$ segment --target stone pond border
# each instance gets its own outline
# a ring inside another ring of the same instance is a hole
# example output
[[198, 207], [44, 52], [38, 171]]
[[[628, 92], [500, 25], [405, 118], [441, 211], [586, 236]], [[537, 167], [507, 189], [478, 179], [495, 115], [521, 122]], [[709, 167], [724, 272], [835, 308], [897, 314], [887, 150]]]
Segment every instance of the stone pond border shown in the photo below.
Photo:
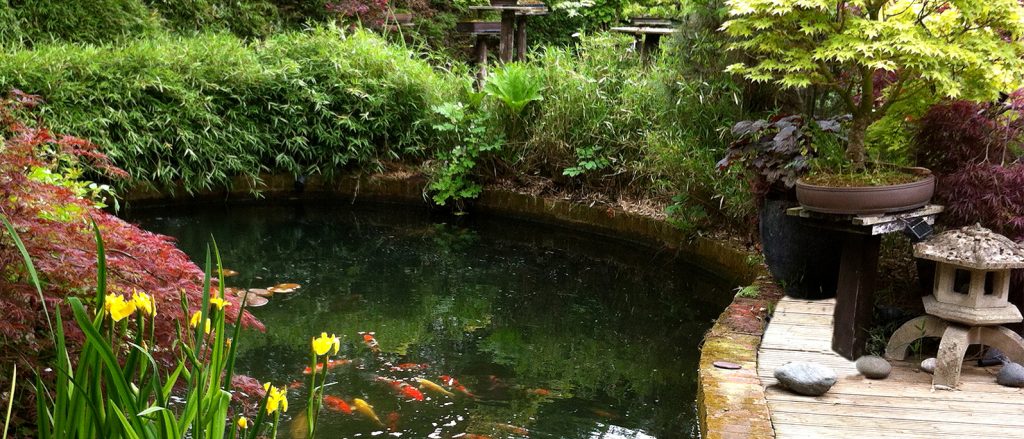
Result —
[[[770, 438], [774, 436], [763, 388], [757, 375], [756, 356], [768, 316], [781, 294], [771, 281], [765, 280], [763, 267], [748, 250], [703, 237], [691, 238], [664, 220], [603, 205], [588, 205], [555, 198], [522, 194], [502, 189], [485, 189], [479, 198], [468, 204], [467, 210], [572, 227], [653, 247], [664, 247], [692, 257], [704, 269], [724, 274], [742, 284], [758, 283], [760, 294], [754, 298], [736, 297], [704, 337], [699, 367], [697, 400], [701, 438]], [[423, 192], [426, 182], [422, 176], [404, 173], [339, 177], [327, 181], [313, 177], [307, 180], [301, 192], [296, 191], [294, 179], [291, 175], [270, 175], [262, 177], [258, 186], [262, 197], [269, 199], [315, 199], [327, 196], [363, 201], [424, 205], [428, 204]], [[254, 199], [251, 181], [238, 178], [229, 190], [214, 191], [188, 196], [171, 197], [160, 191], [138, 187], [124, 196], [129, 206], [140, 207], [199, 201], [241, 201]], [[716, 361], [726, 361], [743, 366], [738, 370], [719, 369], [712, 364]]]

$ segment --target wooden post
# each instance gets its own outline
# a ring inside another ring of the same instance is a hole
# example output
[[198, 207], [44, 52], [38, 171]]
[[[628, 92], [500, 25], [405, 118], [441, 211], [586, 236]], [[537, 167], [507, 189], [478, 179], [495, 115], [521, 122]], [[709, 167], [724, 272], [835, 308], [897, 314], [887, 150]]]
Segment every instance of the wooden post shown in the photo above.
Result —
[[516, 55], [516, 60], [521, 62], [525, 61], [526, 47], [526, 25], [527, 17], [524, 15], [518, 15], [516, 18], [515, 41]]
[[477, 77], [476, 80], [478, 89], [482, 89], [483, 85], [486, 80], [487, 73], [488, 51], [487, 36], [478, 34], [475, 37], [474, 57], [478, 67]]
[[880, 236], [855, 233], [847, 233], [844, 241], [840, 265], [834, 317], [834, 329], [832, 341], [832, 350], [849, 360], [856, 360], [864, 351], [868, 335], [867, 330], [871, 323], [874, 303], [873, 302], [874, 285], [877, 272], [878, 257], [881, 240]]
[[501, 15], [501, 24], [499, 48], [501, 62], [510, 62], [513, 56], [515, 25], [515, 10], [502, 10]]

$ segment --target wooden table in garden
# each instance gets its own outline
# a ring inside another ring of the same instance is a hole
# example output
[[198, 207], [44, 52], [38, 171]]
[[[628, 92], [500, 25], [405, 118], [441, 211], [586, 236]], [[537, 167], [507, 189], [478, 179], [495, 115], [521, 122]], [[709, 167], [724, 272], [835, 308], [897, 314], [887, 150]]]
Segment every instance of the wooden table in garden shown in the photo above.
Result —
[[854, 360], [863, 354], [872, 320], [874, 287], [882, 235], [904, 230], [910, 222], [921, 219], [932, 225], [937, 215], [943, 211], [943, 206], [927, 205], [911, 211], [889, 214], [863, 215], [844, 215], [816, 213], [797, 207], [787, 210], [787, 215], [800, 217], [812, 226], [845, 233], [839, 271], [834, 319], [834, 331], [832, 337], [832, 350], [847, 359]]
[[648, 27], [614, 27], [610, 30], [617, 32], [631, 34], [635, 36], [641, 57], [647, 59], [658, 50], [660, 40], [662, 36], [677, 33], [678, 29], [670, 27]]
[[480, 12], [491, 11], [498, 11], [501, 15], [501, 27], [499, 35], [499, 57], [502, 62], [510, 62], [513, 58], [514, 51], [516, 60], [521, 61], [525, 60], [526, 44], [526, 23], [528, 17], [546, 15], [549, 11], [546, 5], [542, 4], [532, 5], [494, 5], [472, 6], [468, 9]]

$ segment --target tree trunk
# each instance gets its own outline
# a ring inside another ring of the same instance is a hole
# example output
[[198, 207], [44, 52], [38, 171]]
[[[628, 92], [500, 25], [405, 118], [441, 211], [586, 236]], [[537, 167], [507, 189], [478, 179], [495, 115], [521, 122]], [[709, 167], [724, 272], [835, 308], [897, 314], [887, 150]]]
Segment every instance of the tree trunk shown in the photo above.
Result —
[[865, 142], [866, 132], [870, 122], [867, 117], [855, 115], [852, 121], [851, 129], [849, 134], [848, 143], [846, 150], [846, 157], [852, 164], [855, 170], [863, 169], [866, 156]]

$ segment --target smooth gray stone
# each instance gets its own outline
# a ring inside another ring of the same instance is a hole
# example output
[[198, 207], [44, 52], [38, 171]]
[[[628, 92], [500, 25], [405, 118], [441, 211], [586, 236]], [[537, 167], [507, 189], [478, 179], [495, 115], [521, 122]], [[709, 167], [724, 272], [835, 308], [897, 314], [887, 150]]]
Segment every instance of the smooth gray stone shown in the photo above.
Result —
[[935, 370], [937, 363], [937, 359], [933, 357], [934, 358], [928, 358], [922, 361], [920, 365], [921, 370], [928, 373], [933, 374]]
[[796, 393], [809, 396], [819, 396], [827, 392], [837, 381], [837, 374], [833, 369], [819, 364], [807, 362], [791, 362], [777, 368], [774, 372], [775, 378], [785, 387]]
[[883, 379], [889, 376], [892, 370], [891, 364], [886, 360], [877, 356], [870, 355], [860, 357], [856, 362], [856, 368], [864, 377], [871, 379]]
[[1000, 370], [997, 376], [997, 383], [1004, 386], [1011, 387], [1024, 387], [1024, 366], [1015, 363], [1007, 362]]

